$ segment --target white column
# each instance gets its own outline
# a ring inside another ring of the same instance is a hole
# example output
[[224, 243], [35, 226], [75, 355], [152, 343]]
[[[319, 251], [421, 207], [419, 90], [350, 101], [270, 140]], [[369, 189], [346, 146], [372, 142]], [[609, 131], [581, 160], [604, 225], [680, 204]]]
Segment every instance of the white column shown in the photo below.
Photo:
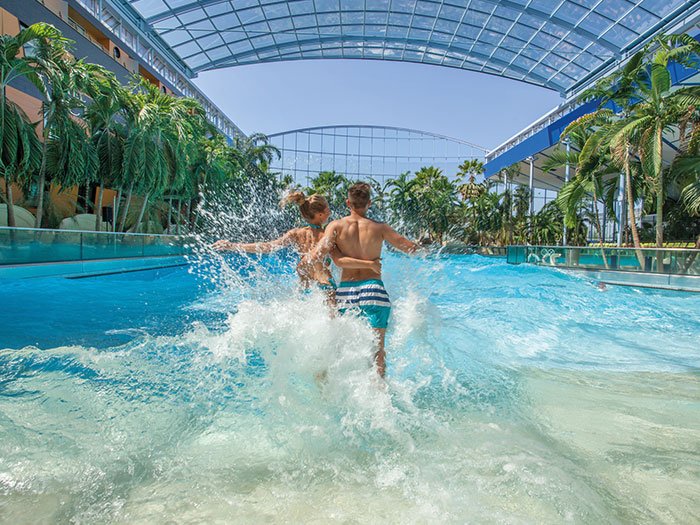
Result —
[[[566, 153], [565, 176], [565, 183], [568, 183], [570, 180], [570, 164], [569, 160], [570, 150], [570, 141], [565, 138], [564, 143], [566, 147]], [[565, 247], [567, 244], [567, 233], [568, 233], [566, 224], [564, 222], [563, 229], [563, 236], [562, 243]]]
[[532, 216], [534, 212], [534, 163], [535, 157], [531, 156], [526, 159], [529, 163], [529, 215]]

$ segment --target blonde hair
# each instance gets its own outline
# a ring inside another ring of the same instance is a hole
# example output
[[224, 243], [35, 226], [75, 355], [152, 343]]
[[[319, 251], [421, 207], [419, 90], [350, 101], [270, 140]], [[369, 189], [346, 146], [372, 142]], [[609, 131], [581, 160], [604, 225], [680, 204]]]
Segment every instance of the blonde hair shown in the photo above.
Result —
[[304, 193], [300, 191], [291, 193], [282, 200], [281, 204], [284, 205], [291, 203], [295, 204], [299, 207], [302, 217], [308, 221], [313, 220], [314, 216], [318, 213], [326, 211], [329, 207], [328, 201], [322, 195], [316, 194], [306, 197]]

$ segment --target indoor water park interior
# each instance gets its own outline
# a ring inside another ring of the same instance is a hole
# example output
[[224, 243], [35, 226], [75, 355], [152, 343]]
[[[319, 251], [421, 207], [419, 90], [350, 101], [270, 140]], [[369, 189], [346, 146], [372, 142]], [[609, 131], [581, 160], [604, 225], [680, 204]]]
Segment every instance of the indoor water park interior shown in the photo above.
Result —
[[0, 0], [0, 474], [0, 524], [89, 523], [141, 524], [164, 523], [699, 523], [700, 517], [700, 3], [693, 0], [468, 0]]

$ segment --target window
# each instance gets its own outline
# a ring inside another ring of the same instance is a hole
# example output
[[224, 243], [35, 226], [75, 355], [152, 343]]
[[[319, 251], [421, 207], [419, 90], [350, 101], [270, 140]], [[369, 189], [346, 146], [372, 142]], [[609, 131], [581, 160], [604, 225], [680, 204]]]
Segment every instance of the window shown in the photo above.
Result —
[[[32, 57], [36, 56], [36, 46], [32, 43], [28, 43], [23, 46], [24, 55], [27, 57]], [[28, 25], [20, 21], [20, 30], [23, 30], [28, 29]]]
[[113, 50], [113, 55], [115, 59], [117, 59], [121, 58], [121, 52], [119, 48], [115, 46]]

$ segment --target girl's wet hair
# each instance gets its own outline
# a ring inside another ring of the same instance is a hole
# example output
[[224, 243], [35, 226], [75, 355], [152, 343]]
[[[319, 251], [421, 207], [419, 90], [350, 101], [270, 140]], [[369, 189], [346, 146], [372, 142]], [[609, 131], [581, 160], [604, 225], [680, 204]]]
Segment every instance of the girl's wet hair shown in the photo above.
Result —
[[329, 207], [328, 201], [322, 195], [316, 194], [306, 197], [304, 193], [300, 191], [291, 193], [282, 200], [281, 204], [285, 205], [289, 203], [293, 203], [299, 206], [300, 212], [303, 218], [309, 221], [313, 220], [314, 216], [318, 213], [326, 211]]

